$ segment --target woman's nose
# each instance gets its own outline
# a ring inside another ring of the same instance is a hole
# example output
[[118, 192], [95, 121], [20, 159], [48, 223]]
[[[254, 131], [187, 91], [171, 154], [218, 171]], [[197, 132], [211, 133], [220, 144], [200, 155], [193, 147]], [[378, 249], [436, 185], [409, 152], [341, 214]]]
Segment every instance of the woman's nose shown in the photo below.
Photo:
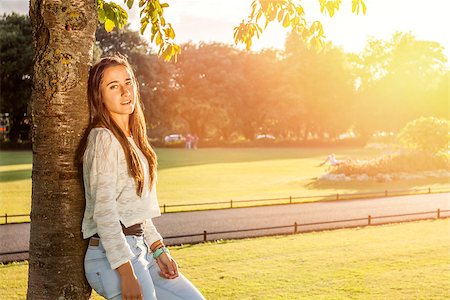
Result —
[[122, 95], [131, 96], [131, 91], [127, 88], [123, 86], [121, 86], [122, 92], [121, 90]]

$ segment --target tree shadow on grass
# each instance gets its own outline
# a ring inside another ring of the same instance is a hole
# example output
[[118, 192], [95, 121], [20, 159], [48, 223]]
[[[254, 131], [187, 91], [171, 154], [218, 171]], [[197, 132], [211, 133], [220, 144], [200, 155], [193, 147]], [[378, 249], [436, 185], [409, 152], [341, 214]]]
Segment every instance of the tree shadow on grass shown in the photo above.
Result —
[[0, 166], [4, 166], [22, 164], [31, 164], [32, 162], [32, 152], [30, 151], [0, 151]]
[[26, 179], [31, 179], [31, 169], [26, 169], [28, 170], [23, 170], [5, 171], [1, 171], [0, 174], [0, 182], [8, 182]]

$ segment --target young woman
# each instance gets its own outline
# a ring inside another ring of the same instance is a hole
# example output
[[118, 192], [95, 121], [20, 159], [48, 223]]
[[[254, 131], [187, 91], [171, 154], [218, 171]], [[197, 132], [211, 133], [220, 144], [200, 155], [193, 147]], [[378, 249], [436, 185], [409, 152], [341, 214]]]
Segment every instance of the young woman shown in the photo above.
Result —
[[126, 59], [121, 56], [105, 57], [91, 68], [88, 83], [88, 98], [91, 116], [85, 139], [81, 145], [86, 204], [82, 225], [83, 237], [90, 239], [85, 258], [85, 274], [90, 285], [99, 294], [108, 299], [204, 299], [200, 292], [179, 272], [176, 263], [165, 246], [151, 219], [160, 215], [156, 194], [157, 166], [156, 156], [147, 139], [145, 122], [139, 98], [138, 84], [131, 68]]

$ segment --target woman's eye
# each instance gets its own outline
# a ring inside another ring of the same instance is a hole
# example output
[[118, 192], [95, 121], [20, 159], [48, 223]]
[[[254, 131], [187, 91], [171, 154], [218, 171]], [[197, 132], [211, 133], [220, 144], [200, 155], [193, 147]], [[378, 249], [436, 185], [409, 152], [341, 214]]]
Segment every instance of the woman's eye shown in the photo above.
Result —
[[128, 85], [132, 85], [132, 81], [129, 81], [125, 83]]
[[109, 89], [115, 89], [119, 86], [115, 85], [113, 85], [109, 87], [111, 88]]

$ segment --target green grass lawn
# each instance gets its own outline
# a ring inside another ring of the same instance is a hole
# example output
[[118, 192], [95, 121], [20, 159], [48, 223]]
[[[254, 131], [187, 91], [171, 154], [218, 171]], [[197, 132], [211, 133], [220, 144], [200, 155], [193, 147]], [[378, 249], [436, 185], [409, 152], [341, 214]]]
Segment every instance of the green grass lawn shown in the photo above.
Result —
[[[223, 241], [202, 244], [171, 247], [171, 253], [178, 263], [181, 271], [200, 289], [207, 299], [377, 299], [448, 299], [450, 295], [450, 219], [441, 219], [361, 228], [307, 233], [294, 235]], [[0, 265], [0, 299], [24, 299], [26, 294], [28, 263]], [[101, 299], [97, 294], [93, 299]]]
[[[180, 149], [156, 148], [159, 159], [158, 184], [158, 197], [160, 205], [167, 205], [214, 202], [301, 196], [319, 196], [340, 193], [356, 193], [389, 190], [406, 190], [431, 187], [435, 189], [449, 186], [447, 179], [407, 180], [381, 183], [377, 182], [316, 182], [315, 178], [326, 172], [326, 167], [316, 167], [329, 153], [334, 152], [338, 159], [350, 158], [359, 159], [371, 158], [381, 154], [381, 151], [355, 148], [336, 148], [332, 149], [320, 148], [208, 148], [191, 151]], [[0, 215], [5, 213], [12, 214], [30, 213], [31, 188], [31, 152], [0, 152]], [[216, 206], [205, 206], [189, 207], [188, 209], [198, 209], [226, 207], [228, 205]], [[168, 208], [167, 211], [183, 210], [187, 208]]]

